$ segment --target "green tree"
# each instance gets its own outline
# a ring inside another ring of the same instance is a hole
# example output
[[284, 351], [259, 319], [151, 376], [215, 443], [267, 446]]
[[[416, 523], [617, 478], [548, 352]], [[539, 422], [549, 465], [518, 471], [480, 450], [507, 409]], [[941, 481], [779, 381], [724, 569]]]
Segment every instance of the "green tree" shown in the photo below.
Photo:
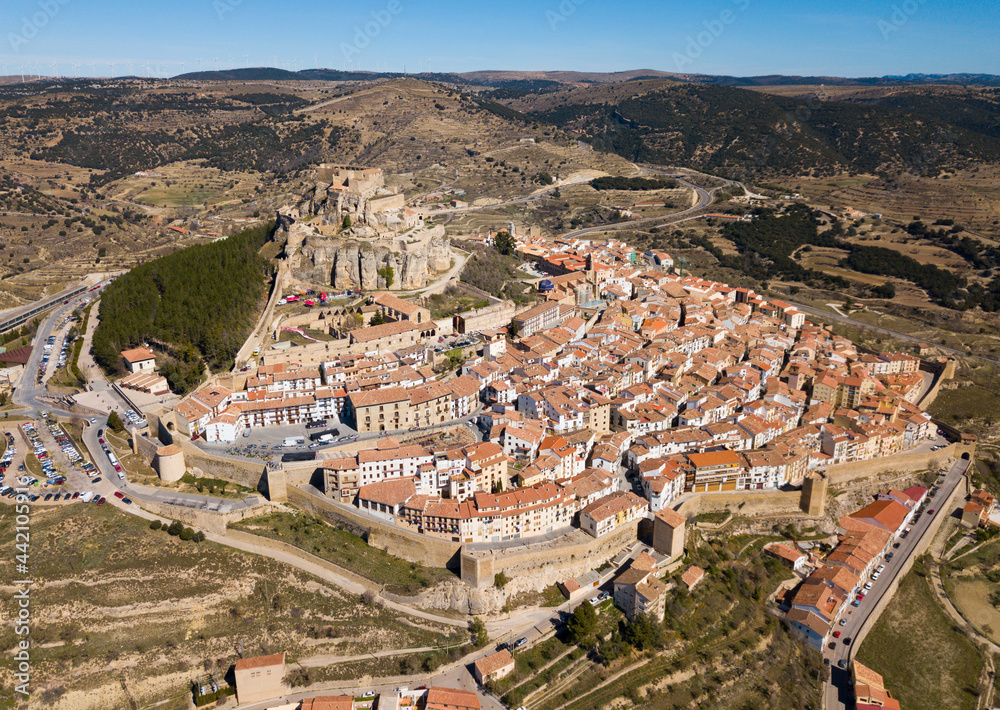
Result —
[[519, 325], [515, 321], [512, 321], [508, 324], [507, 329], [508, 335], [512, 338], [516, 338], [519, 332]]
[[167, 528], [167, 532], [172, 536], [179, 536], [184, 530], [184, 526], [179, 521], [175, 521]]
[[447, 369], [456, 369], [464, 363], [463, 351], [459, 348], [454, 348], [446, 353], [448, 360], [446, 364]]
[[120, 433], [124, 431], [125, 427], [124, 423], [116, 411], [112, 411], [108, 417], [108, 426], [114, 431]]
[[495, 586], [499, 589], [502, 590], [509, 581], [508, 577], [506, 575], [503, 571], [499, 571], [501, 572], [496, 573], [494, 579]]
[[640, 614], [630, 623], [626, 625], [623, 634], [624, 640], [640, 651], [657, 647], [663, 644], [664, 634], [662, 625], [657, 621], [644, 614]]
[[346, 230], [351, 228], [352, 224], [351, 219], [349, 215], [345, 215], [342, 224], [342, 229]]
[[589, 603], [581, 603], [567, 621], [567, 631], [571, 640], [582, 646], [590, 646], [593, 642], [598, 620], [596, 609]]
[[394, 282], [394, 270], [392, 266], [386, 266], [378, 270], [378, 275], [385, 280], [385, 288], [390, 289]]
[[469, 625], [469, 629], [473, 643], [476, 648], [480, 648], [487, 645], [489, 642], [489, 636], [484, 622], [479, 618], [474, 618]]
[[370, 320], [369, 325], [374, 326], [385, 324], [386, 320], [381, 310], [375, 312], [372, 316]]
[[513, 255], [516, 249], [516, 240], [506, 231], [502, 231], [498, 233], [494, 239], [494, 247], [500, 254], [507, 255]]

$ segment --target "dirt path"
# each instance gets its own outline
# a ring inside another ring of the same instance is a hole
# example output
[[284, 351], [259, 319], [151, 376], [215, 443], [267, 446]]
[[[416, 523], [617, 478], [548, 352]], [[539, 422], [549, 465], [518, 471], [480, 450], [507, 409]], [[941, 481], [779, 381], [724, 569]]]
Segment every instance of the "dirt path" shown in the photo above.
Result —
[[985, 691], [980, 696], [977, 702], [977, 710], [984, 710], [993, 707], [993, 700], [995, 693], [995, 685], [992, 681], [996, 671], [995, 664], [995, 657], [989, 653], [986, 657], [979, 681], [980, 687], [984, 687]]
[[308, 657], [297, 661], [297, 665], [309, 667], [325, 666], [340, 663], [412, 654], [431, 652], [460, 646], [463, 644], [456, 644], [452, 646], [411, 648], [407, 649], [396, 649], [350, 656], [339, 656], [327, 654]]
[[972, 640], [987, 647], [993, 654], [1000, 653], [1000, 647], [989, 639], [979, 633], [961, 614], [949, 598], [943, 584], [938, 568], [935, 564], [931, 569], [928, 581], [935, 596], [943, 609]]

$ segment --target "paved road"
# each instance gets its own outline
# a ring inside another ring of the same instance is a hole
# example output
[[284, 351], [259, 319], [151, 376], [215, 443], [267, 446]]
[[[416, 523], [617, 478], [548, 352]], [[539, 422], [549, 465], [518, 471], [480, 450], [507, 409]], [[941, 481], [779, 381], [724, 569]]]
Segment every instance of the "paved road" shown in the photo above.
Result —
[[[944, 477], [936, 496], [928, 495], [927, 509], [934, 510], [933, 516], [926, 513], [916, 522], [911, 524], [911, 531], [907, 537], [898, 539], [898, 548], [893, 549], [893, 559], [881, 561], [886, 567], [858, 607], [849, 606], [845, 616], [846, 624], [836, 626], [842, 638], [830, 640], [823, 651], [824, 658], [829, 659], [831, 667], [830, 679], [824, 684], [824, 706], [826, 710], [846, 710], [853, 707], [853, 690], [850, 684], [850, 663], [858, 646], [862, 643], [867, 633], [862, 628], [880, 601], [889, 591], [900, 574], [907, 559], [913, 556], [918, 545], [928, 532], [933, 522], [941, 517], [950, 515], [952, 511], [940, 507], [952, 494], [956, 487], [963, 484], [965, 471], [970, 461], [958, 460]], [[837, 667], [841, 661], [846, 665], [847, 670]]]
[[134, 484], [125, 479], [121, 479], [104, 453], [99, 441], [98, 433], [104, 426], [104, 422], [85, 427], [83, 440], [92, 460], [99, 469], [103, 480], [91, 489], [111, 499], [117, 490], [130, 498], [155, 503], [174, 505], [208, 511], [224, 512], [249, 507], [245, 501], [167, 491]]
[[[37, 374], [44, 352], [43, 347], [49, 336], [53, 334], [62, 318], [78, 307], [82, 297], [78, 297], [66, 305], [60, 305], [50, 313], [40, 325], [34, 340], [32, 352], [25, 366], [21, 381], [14, 393], [13, 403], [35, 410], [53, 410], [51, 395], [46, 391], [44, 380], [41, 384], [37, 384]], [[70, 412], [60, 409], [55, 410], [70, 417]]]
[[664, 226], [700, 217], [693, 214], [707, 207], [714, 201], [714, 193], [725, 186], [722, 186], [706, 190], [682, 179], [678, 179], [678, 181], [696, 192], [699, 201], [693, 206], [684, 210], [667, 215], [629, 220], [612, 224], [583, 228], [560, 235], [561, 239], [575, 238], [594, 233], [632, 228], [640, 226]]
[[451, 268], [449, 272], [429, 286], [405, 295], [423, 295], [427, 296], [444, 292], [448, 286], [458, 281], [461, 272], [470, 256], [470, 252], [452, 248], [451, 251], [455, 258], [455, 265]]

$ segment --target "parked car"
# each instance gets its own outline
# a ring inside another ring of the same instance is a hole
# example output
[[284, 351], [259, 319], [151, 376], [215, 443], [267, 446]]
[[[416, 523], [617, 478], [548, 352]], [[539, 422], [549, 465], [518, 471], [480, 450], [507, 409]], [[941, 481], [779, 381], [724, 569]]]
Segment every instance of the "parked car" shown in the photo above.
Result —
[[522, 647], [527, 644], [527, 638], [523, 637], [514, 642], [513, 647], [515, 650]]
[[114, 496], [120, 498], [124, 498], [124, 494], [120, 491], [116, 491], [114, 494]]
[[930, 509], [927, 511], [928, 515], [933, 515], [935, 511], [933, 510], [935, 509]]

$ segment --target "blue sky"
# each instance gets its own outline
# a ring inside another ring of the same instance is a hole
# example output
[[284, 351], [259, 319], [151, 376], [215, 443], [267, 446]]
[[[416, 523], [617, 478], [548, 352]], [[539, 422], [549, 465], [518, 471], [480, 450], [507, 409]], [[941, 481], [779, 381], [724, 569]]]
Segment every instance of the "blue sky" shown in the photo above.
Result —
[[102, 0], [4, 0], [0, 9], [0, 60], [11, 74], [38, 64], [44, 74], [74, 75], [108, 75], [114, 62], [116, 74], [141, 71], [147, 61], [154, 75], [171, 75], [203, 67], [256, 66], [354, 68], [395, 71], [469, 71], [479, 69], [609, 71], [645, 68], [707, 74], [811, 74], [849, 76], [964, 72], [1000, 74], [1000, 15], [980, 0], [842, 0], [836, 3], [805, 0], [716, 0], [696, 3], [595, 0], [497, 0], [487, 3], [451, 0], [295, 1], [278, 3], [261, 0], [172, 0], [165, 2]]

